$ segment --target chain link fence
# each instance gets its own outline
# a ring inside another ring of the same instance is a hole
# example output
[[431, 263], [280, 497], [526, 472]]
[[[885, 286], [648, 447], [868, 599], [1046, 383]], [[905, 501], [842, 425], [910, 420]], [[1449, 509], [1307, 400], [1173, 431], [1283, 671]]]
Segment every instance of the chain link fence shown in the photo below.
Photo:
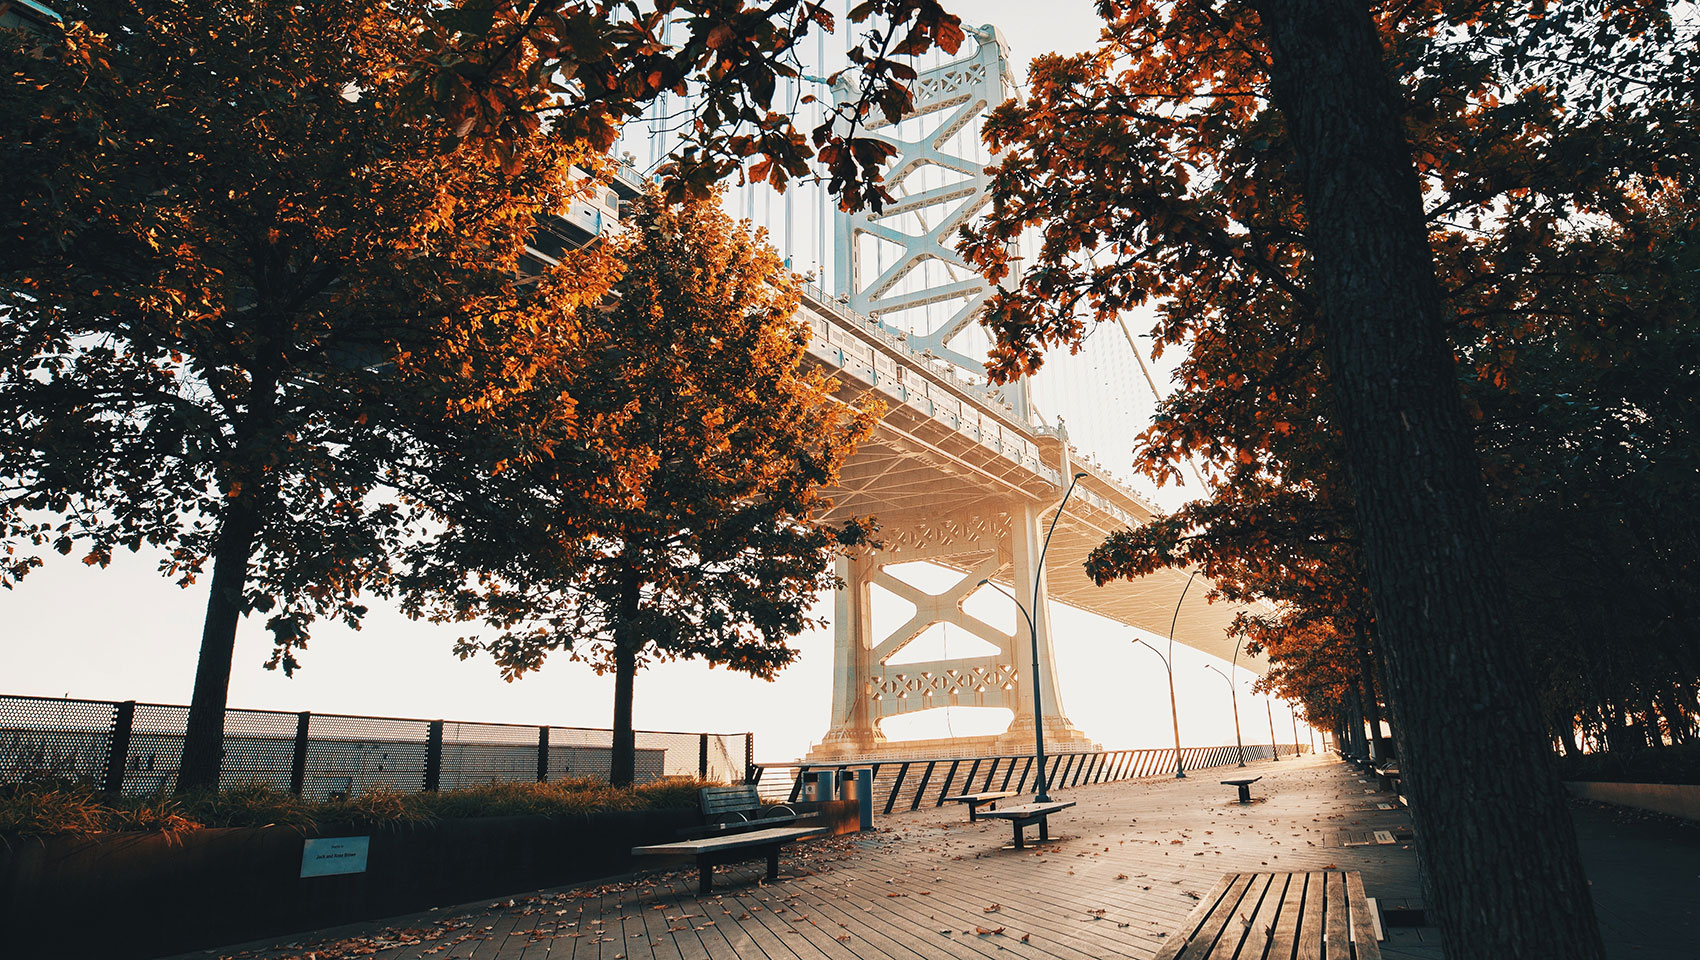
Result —
[[[537, 782], [584, 777], [607, 780], [611, 766], [612, 731], [603, 729], [236, 709], [226, 711], [221, 785], [262, 784], [314, 800], [356, 795], [378, 787], [398, 792], [453, 789], [499, 782]], [[189, 708], [179, 705], [0, 695], [0, 784], [47, 778], [77, 782], [131, 795], [170, 791], [175, 784]], [[673, 776], [692, 776], [724, 782], [743, 782], [753, 758], [753, 735], [636, 731], [635, 780], [640, 783]]]

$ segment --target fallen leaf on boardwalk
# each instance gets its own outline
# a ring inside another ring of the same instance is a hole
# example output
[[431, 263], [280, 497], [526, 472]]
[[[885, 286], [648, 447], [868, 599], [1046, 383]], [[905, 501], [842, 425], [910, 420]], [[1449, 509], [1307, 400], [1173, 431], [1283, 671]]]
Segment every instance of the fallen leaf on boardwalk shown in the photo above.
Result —
[[982, 908], [984, 913], [991, 913], [1001, 910], [1001, 904], [997, 903], [992, 904]]
[[841, 942], [848, 941], [852, 938], [850, 934], [845, 934], [834, 937], [834, 939]]
[[907, 897], [909, 895], [907, 893], [899, 892], [890, 892], [885, 895], [889, 898]]
[[1115, 878], [1117, 880], [1124, 880], [1128, 879], [1128, 875], [1124, 874], [1117, 874]]
[[986, 936], [1003, 935], [1006, 928], [1002, 927], [991, 929], [976, 926], [976, 934]]
[[1024, 943], [1030, 942], [1030, 934], [1023, 934], [1020, 938], [1019, 942]]
[[1183, 894], [1188, 897], [1195, 900], [1201, 900], [1201, 895], [1191, 890], [1182, 890]]

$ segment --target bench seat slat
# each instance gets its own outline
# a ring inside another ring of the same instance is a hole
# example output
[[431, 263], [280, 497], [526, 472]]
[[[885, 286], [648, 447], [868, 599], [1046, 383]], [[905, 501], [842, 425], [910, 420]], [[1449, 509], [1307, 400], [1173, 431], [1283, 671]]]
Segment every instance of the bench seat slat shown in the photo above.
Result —
[[1313, 872], [1226, 874], [1161, 947], [1156, 960], [1381, 960], [1372, 907], [1364, 891], [1361, 874], [1355, 871], [1317, 871]]
[[1295, 884], [1302, 885], [1304, 875], [1286, 874], [1272, 874], [1262, 900], [1251, 919], [1239, 956], [1262, 958], [1279, 921], [1279, 916], [1287, 897]]
[[990, 792], [967, 793], [945, 797], [945, 801], [956, 802], [983, 802], [1017, 796], [1014, 791], [988, 791]]
[[1177, 960], [1181, 953], [1189, 944], [1192, 934], [1202, 926], [1204, 921], [1217, 906], [1237, 878], [1236, 874], [1225, 874], [1206, 896], [1201, 899], [1179, 929], [1166, 940], [1156, 956], [1155, 960]]
[[1232, 921], [1254, 879], [1254, 874], [1240, 874], [1235, 879], [1213, 913], [1207, 917], [1199, 930], [1194, 934], [1188, 951], [1184, 954], [1185, 960], [1202, 960], [1212, 954]]
[[1361, 874], [1357, 872], [1348, 872], [1345, 877], [1352, 929], [1352, 938], [1356, 953], [1356, 960], [1380, 960], [1379, 944], [1376, 939], [1375, 923], [1363, 885]]
[[1326, 931], [1326, 960], [1350, 960], [1350, 937], [1347, 920], [1348, 914], [1346, 895], [1346, 887], [1340, 874], [1328, 873], [1325, 890], [1327, 904], [1325, 917]]
[[679, 854], [694, 855], [789, 841], [817, 835], [823, 832], [823, 827], [798, 827], [794, 828], [774, 828], [724, 836], [634, 847], [631, 852], [635, 855], [660, 854]]
[[1326, 904], [1325, 889], [1326, 873], [1310, 873], [1307, 877], [1300, 935], [1297, 956], [1308, 958], [1319, 958], [1323, 956], [1324, 915]]
[[[1207, 955], [1207, 960], [1234, 960], [1241, 955], [1240, 951], [1250, 929], [1253, 917], [1268, 890], [1272, 877], [1268, 875], [1249, 874], [1249, 880], [1236, 905], [1228, 911], [1220, 927], [1215, 944]], [[1246, 956], [1258, 956], [1248, 952]]]
[[1305, 900], [1306, 885], [1313, 880], [1316, 874], [1299, 873], [1290, 875], [1286, 893], [1281, 902], [1280, 910], [1268, 951], [1268, 957], [1286, 959], [1294, 956], [1296, 945], [1296, 935], [1300, 927], [1301, 913]]

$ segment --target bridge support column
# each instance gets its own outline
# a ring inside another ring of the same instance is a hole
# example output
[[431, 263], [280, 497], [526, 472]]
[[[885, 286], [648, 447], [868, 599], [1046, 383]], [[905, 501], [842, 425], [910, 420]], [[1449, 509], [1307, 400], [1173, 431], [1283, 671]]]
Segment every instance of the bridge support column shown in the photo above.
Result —
[[[1024, 621], [1019, 623], [1016, 645], [1018, 668], [1024, 672], [1031, 671], [1034, 660], [1033, 643], [1037, 640], [1041, 698], [1040, 709], [1048, 753], [1096, 748], [1065, 716], [1057, 684], [1048, 586], [1043, 568], [1038, 565], [1050, 512], [1030, 501], [1012, 505], [1010, 532], [1010, 578], [1016, 597], [1031, 611], [1036, 637], [1029, 635]], [[1012, 725], [998, 738], [1000, 751], [1017, 752], [1033, 750], [1035, 721], [1032, 678], [1028, 675], [1018, 687]]]
[[831, 726], [817, 749], [823, 752], [853, 755], [871, 752], [886, 741], [874, 724], [869, 711], [868, 680], [874, 668], [873, 645], [877, 640], [873, 635], [870, 587], [878, 565], [872, 557], [864, 554], [837, 560], [836, 573], [846, 584], [835, 592], [834, 632], [835, 636], [834, 679]]

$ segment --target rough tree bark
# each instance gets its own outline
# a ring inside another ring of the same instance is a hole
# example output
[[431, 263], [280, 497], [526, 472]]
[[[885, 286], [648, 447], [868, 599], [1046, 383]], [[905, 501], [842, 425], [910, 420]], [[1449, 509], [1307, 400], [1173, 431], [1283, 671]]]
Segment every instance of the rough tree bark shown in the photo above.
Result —
[[1380, 638], [1386, 646], [1388, 679], [1402, 710], [1398, 746], [1410, 779], [1417, 838], [1424, 856], [1427, 905], [1449, 958], [1600, 958], [1603, 947], [1534, 694], [1520, 675], [1515, 646], [1500, 621], [1506, 590], [1490, 551], [1485, 492], [1459, 392], [1410, 149], [1402, 133], [1398, 91], [1387, 75], [1368, 6], [1351, 0], [1262, 0], [1257, 5], [1271, 49], [1272, 100], [1285, 117], [1297, 154], [1317, 293]]

